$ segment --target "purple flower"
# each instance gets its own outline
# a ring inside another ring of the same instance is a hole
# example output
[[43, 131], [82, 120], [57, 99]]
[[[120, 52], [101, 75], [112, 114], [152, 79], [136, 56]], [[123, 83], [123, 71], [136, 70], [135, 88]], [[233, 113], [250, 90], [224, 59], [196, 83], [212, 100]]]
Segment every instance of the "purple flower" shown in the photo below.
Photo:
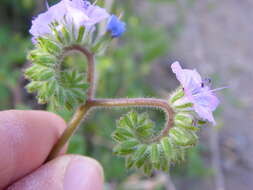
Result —
[[193, 108], [200, 118], [207, 120], [215, 125], [215, 121], [212, 113], [217, 107], [219, 103], [218, 99], [213, 92], [216, 90], [211, 90], [207, 84], [206, 86], [206, 81], [203, 81], [200, 75], [196, 70], [182, 69], [182, 68], [178, 62], [176, 62], [171, 65], [172, 70], [176, 75], [177, 78], [180, 82], [183, 87], [184, 92], [185, 94], [183, 98], [184, 102], [188, 102], [193, 103]]
[[65, 0], [67, 6], [66, 6], [68, 11], [66, 16], [69, 17], [74, 20], [75, 24], [79, 25], [90, 26], [94, 25], [100, 22], [109, 17], [109, 15], [105, 9], [95, 5], [90, 4], [90, 2], [89, 1], [81, 0], [75, 0], [69, 1], [71, 0]]
[[41, 14], [32, 21], [32, 26], [29, 32], [36, 38], [37, 37], [41, 35], [47, 34], [51, 32], [49, 24], [50, 25], [53, 21], [58, 20], [64, 16], [66, 12], [65, 11], [64, 1], [62, 1], [49, 8], [46, 12]]
[[61, 0], [61, 1], [54, 5], [48, 8], [48, 10], [40, 15], [32, 21], [32, 26], [30, 30], [30, 33], [35, 37], [46, 34], [50, 34], [51, 32], [50, 28], [50, 24], [56, 21], [60, 24], [62, 24], [64, 20], [71, 26], [72, 22], [77, 27], [83, 26], [87, 27], [91, 27], [109, 17], [109, 15], [106, 10], [98, 6], [90, 4], [88, 1], [80, 0]]
[[107, 30], [111, 32], [111, 36], [114, 38], [116, 38], [122, 36], [122, 35], [126, 30], [126, 24], [118, 19], [115, 15], [112, 15], [108, 21], [107, 28]]

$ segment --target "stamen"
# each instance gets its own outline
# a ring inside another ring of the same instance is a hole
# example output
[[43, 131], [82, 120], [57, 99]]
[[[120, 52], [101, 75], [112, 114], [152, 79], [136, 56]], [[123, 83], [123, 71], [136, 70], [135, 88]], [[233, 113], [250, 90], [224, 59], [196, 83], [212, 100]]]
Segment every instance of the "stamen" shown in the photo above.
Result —
[[228, 86], [226, 87], [222, 87], [210, 90], [208, 91], [213, 92], [214, 92], [218, 91], [229, 88]]
[[208, 91], [198, 93], [193, 95], [193, 96], [197, 97], [195, 96], [202, 96], [203, 94], [207, 94], [211, 92], [214, 92], [222, 90], [227, 88], [229, 87], [223, 87], [214, 89], [210, 90], [206, 90]]
[[210, 86], [212, 81], [210, 78], [206, 78], [202, 81], [201, 85], [202, 89], [204, 86]]
[[84, 8], [86, 8], [86, 9], [92, 4], [87, 0], [85, 0], [84, 3]]

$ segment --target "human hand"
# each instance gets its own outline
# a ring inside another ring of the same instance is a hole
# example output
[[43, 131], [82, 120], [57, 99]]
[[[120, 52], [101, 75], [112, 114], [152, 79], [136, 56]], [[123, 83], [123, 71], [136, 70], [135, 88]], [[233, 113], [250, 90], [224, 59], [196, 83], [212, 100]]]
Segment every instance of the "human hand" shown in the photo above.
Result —
[[98, 162], [90, 158], [77, 155], [62, 155], [43, 165], [50, 151], [66, 127], [65, 122], [59, 117], [51, 113], [40, 111], [18, 111], [13, 110], [9, 111], [0, 111], [0, 118], [0, 189], [15, 190], [102, 190], [103, 186], [103, 172], [102, 168]]

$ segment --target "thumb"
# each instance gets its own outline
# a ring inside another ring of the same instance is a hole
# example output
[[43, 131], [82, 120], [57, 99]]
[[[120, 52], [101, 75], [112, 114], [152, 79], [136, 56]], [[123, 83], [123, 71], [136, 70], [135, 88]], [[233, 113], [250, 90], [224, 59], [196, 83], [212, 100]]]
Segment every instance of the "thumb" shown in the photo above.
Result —
[[81, 156], [73, 155], [64, 155], [57, 158], [47, 163], [35, 171], [9, 187], [7, 190], [42, 190], [46, 189], [51, 190], [94, 190], [94, 189], [99, 190], [103, 190], [103, 173], [102, 168], [98, 162], [90, 158]]

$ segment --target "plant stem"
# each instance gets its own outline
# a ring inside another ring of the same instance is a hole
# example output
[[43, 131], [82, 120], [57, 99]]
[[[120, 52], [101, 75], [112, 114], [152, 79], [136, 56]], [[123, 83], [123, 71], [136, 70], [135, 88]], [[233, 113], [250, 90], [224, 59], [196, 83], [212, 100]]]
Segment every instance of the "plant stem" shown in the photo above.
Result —
[[95, 93], [95, 64], [94, 55], [93, 53], [89, 51], [85, 48], [79, 45], [71, 45], [73, 46], [66, 47], [65, 50], [66, 52], [71, 51], [78, 51], [85, 55], [87, 60], [87, 72], [86, 70], [87, 76], [87, 81], [89, 85], [89, 87], [87, 91], [87, 95], [88, 99], [90, 99], [94, 97]]
[[79, 106], [68, 125], [67, 129], [64, 132], [57, 143], [54, 146], [48, 157], [47, 161], [51, 160], [56, 157], [64, 146], [72, 136], [80, 125], [88, 111], [92, 108], [99, 107], [140, 107], [154, 107], [162, 109], [166, 114], [166, 122], [164, 128], [159, 135], [154, 138], [150, 140], [153, 142], [158, 140], [162, 137], [168, 135], [169, 130], [173, 125], [174, 110], [171, 108], [166, 100], [157, 99], [153, 98], [134, 98], [130, 99], [126, 98], [116, 99], [98, 99], [94, 98], [95, 92], [95, 68], [94, 55], [85, 48], [78, 45], [72, 45], [72, 46], [65, 48], [65, 52], [74, 51], [78, 51], [82, 53], [86, 56], [88, 64], [87, 65], [87, 81], [90, 85], [87, 93], [87, 100], [83, 105]]
[[85, 114], [88, 112], [90, 107], [86, 105], [83, 105], [79, 107], [71, 120], [68, 125], [68, 127], [67, 127], [58, 141], [54, 146], [47, 159], [47, 161], [49, 161], [55, 158], [59, 153], [64, 146], [72, 136], [75, 132], [80, 124], [84, 118]]
[[156, 141], [163, 137], [168, 135], [169, 129], [173, 126], [173, 122], [174, 112], [166, 100], [157, 99], [153, 98], [134, 98], [130, 99], [126, 98], [123, 98], [119, 99], [88, 99], [85, 104], [79, 107], [74, 115], [67, 128], [57, 143], [53, 148], [48, 158], [48, 160], [50, 160], [56, 157], [60, 151], [61, 149], [67, 142], [74, 133], [84, 118], [84, 117], [91, 108], [101, 108], [124, 107], [153, 107], [163, 109], [166, 114], [167, 118], [164, 129], [161, 131], [160, 135], [159, 135], [155, 137], [150, 141], [152, 142]]
[[159, 108], [163, 110], [166, 114], [166, 121], [165, 126], [159, 135], [155, 137], [151, 140], [153, 142], [158, 140], [162, 137], [167, 136], [170, 128], [173, 127], [174, 119], [173, 121], [174, 116], [174, 112], [172, 108], [171, 108], [166, 100], [159, 99], [153, 98], [130, 98], [132, 99], [125, 98], [121, 98], [119, 99], [96, 99], [88, 100], [87, 103], [90, 107], [116, 107], [150, 107]]
[[[56, 157], [62, 148], [68, 141], [75, 132], [81, 123], [84, 118], [84, 117], [89, 110], [90, 107], [86, 103], [80, 106], [79, 106], [68, 125], [67, 129], [64, 132], [58, 141], [54, 146], [48, 156], [47, 161], [51, 160]], [[85, 55], [87, 60], [87, 82], [89, 83], [89, 87], [87, 91], [87, 99], [90, 99], [94, 97], [95, 93], [95, 66], [94, 55], [85, 48], [80, 46], [81, 45], [73, 45], [65, 48], [65, 53], [67, 53], [71, 51], [78, 51]]]

